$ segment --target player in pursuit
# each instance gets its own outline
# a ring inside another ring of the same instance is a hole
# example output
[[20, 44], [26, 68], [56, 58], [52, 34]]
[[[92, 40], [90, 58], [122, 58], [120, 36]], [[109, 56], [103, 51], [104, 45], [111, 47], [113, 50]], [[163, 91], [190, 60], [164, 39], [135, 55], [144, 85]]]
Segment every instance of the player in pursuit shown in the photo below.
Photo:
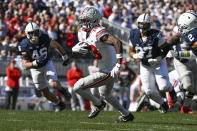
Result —
[[19, 47], [18, 47], [23, 59], [23, 61], [22, 61], [24, 69], [30, 69], [31, 75], [36, 88], [40, 90], [43, 96], [45, 97], [56, 105], [56, 112], [63, 110], [65, 108], [65, 104], [61, 101], [54, 95], [51, 93], [47, 87], [48, 83], [46, 83], [47, 78], [48, 79], [49, 85], [56, 89], [65, 96], [65, 99], [70, 99], [70, 95], [67, 90], [63, 88], [58, 80], [56, 71], [52, 61], [50, 58], [48, 50], [51, 47], [56, 49], [58, 53], [62, 56], [63, 61], [63, 65], [67, 65], [67, 64], [69, 60], [67, 55], [62, 47], [55, 41], [50, 39], [48, 35], [41, 32], [40, 33], [39, 27], [36, 23], [32, 22], [26, 26], [25, 31], [27, 38], [22, 41], [19, 45]]
[[[180, 39], [181, 43], [186, 44], [183, 46], [187, 47], [187, 50], [184, 50], [172, 51], [173, 56], [177, 58], [178, 60], [175, 60], [175, 64], [177, 64], [178, 70], [177, 68], [179, 76], [181, 80], [181, 86], [177, 86], [175, 89], [176, 92], [184, 92], [185, 96], [185, 99], [184, 97], [182, 98], [180, 97], [174, 106], [170, 111], [179, 111], [181, 108], [181, 112], [183, 113], [187, 113], [191, 114], [195, 113], [190, 109], [189, 108], [192, 99], [194, 95], [196, 90], [194, 85], [192, 76], [192, 72], [189, 68], [189, 64], [188, 66], [186, 62], [189, 60], [185, 60], [187, 61], [185, 62], [179, 60], [191, 59], [196, 59], [197, 51], [197, 16], [196, 12], [190, 10], [180, 15], [177, 22], [178, 24], [178, 31], [171, 37], [176, 36]], [[183, 44], [179, 45], [180, 46]], [[187, 63], [190, 64], [192, 63]], [[194, 80], [195, 82], [195, 77]]]
[[[140, 73], [142, 84], [143, 89], [147, 96], [148, 96], [153, 100], [159, 104], [158, 108], [160, 109], [161, 113], [166, 113], [168, 109], [169, 108], [167, 104], [162, 98], [160, 94], [162, 92], [169, 92], [172, 98], [174, 103], [176, 102], [176, 95], [169, 81], [168, 71], [167, 68], [166, 61], [163, 55], [165, 51], [161, 50], [162, 45], [166, 43], [161, 31], [153, 29], [151, 29], [152, 20], [150, 15], [146, 13], [142, 13], [137, 19], [138, 29], [132, 30], [130, 34], [130, 56], [140, 63]], [[159, 85], [157, 89], [155, 84]]]
[[[106, 105], [105, 100], [117, 109], [122, 114], [116, 122], [124, 122], [131, 121], [135, 118], [131, 113], [122, 106], [121, 106], [119, 102], [111, 93], [112, 87], [113, 89], [114, 82], [117, 77], [122, 59], [122, 47], [121, 43], [117, 38], [112, 35], [103, 27], [99, 25], [100, 20], [101, 16], [99, 12], [96, 8], [92, 7], [86, 7], [81, 13], [79, 18], [79, 22], [81, 27], [78, 32], [78, 37], [80, 42], [72, 48], [73, 56], [80, 56], [89, 52], [91, 52], [98, 61], [98, 65], [99, 71], [81, 79], [77, 81], [74, 87], [74, 91], [81, 95], [83, 97], [88, 99], [93, 102], [93, 104], [95, 107], [89, 115], [88, 118], [92, 118], [96, 117], [99, 113]], [[101, 96], [100, 98], [95, 97], [90, 91], [90, 88], [98, 88]]]

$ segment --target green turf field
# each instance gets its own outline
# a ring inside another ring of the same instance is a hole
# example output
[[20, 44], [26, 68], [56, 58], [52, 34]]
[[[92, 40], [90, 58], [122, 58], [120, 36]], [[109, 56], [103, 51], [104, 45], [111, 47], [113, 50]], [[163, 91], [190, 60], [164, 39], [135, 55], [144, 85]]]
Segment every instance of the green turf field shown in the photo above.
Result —
[[112, 112], [102, 111], [97, 118], [93, 119], [88, 119], [87, 116], [89, 111], [82, 112], [78, 111], [73, 112], [71, 111], [65, 111], [57, 113], [50, 111], [14, 111], [0, 110], [0, 131], [197, 131], [197, 114], [191, 115], [182, 114], [178, 113], [173, 113], [161, 114], [157, 111], [153, 112], [145, 112], [133, 113], [135, 117], [134, 122], [122, 123], [115, 123], [115, 120], [119, 117], [119, 112]]

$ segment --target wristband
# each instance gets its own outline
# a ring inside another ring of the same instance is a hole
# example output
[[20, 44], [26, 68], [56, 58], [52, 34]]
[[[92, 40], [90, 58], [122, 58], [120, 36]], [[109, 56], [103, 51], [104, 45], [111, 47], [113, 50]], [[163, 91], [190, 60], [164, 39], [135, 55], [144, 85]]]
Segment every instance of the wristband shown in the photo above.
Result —
[[122, 58], [122, 54], [116, 54], [116, 57], [117, 59]]
[[178, 55], [179, 55], [180, 58], [192, 59], [196, 59], [196, 55], [190, 50], [191, 51], [179, 51]]
[[35, 59], [32, 63], [33, 66], [36, 67], [38, 66], [37, 61]]

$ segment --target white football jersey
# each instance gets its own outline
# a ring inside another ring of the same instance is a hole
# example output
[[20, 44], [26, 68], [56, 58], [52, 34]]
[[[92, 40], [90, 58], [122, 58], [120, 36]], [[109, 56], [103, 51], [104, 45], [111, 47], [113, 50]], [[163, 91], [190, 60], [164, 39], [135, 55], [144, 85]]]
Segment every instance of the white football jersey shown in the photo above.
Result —
[[89, 32], [88, 33], [80, 29], [79, 28], [78, 34], [78, 38], [80, 42], [85, 42], [89, 44], [93, 51], [94, 58], [98, 60], [98, 68], [99, 68], [101, 72], [105, 72], [107, 73], [111, 72], [111, 71], [115, 65], [117, 61], [116, 57], [116, 53], [115, 48], [111, 45], [106, 44], [101, 41], [100, 40], [101, 37], [107, 34], [109, 34], [105, 27], [100, 26], [96, 26], [98, 27], [95, 27]]

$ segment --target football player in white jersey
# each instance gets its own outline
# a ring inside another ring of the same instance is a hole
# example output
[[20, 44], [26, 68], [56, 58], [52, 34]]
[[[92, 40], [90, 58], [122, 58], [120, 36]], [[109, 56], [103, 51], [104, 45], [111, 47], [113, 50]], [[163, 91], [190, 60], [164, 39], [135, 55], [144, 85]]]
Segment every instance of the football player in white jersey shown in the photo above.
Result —
[[[152, 21], [150, 14], [144, 13], [139, 16], [137, 20], [138, 28], [131, 31], [130, 36], [130, 56], [140, 63], [140, 74], [142, 83], [142, 87], [145, 92], [149, 97], [160, 105], [160, 109], [161, 113], [166, 113], [169, 107], [168, 106], [167, 102], [164, 101], [158, 92], [170, 92], [171, 95], [174, 101], [175, 104], [176, 100], [176, 95], [169, 81], [168, 71], [165, 58], [164, 60], [163, 57], [163, 51], [160, 47], [164, 44], [165, 44], [165, 40], [162, 36], [162, 35], [161, 31], [153, 29], [151, 29], [151, 25]], [[155, 85], [156, 83], [158, 86], [158, 90]]]
[[[74, 91], [81, 95], [83, 97], [93, 102], [95, 109], [89, 114], [88, 118], [92, 118], [96, 117], [99, 113], [106, 105], [105, 100], [113, 106], [120, 111], [121, 115], [117, 121], [118, 122], [124, 122], [131, 121], [135, 118], [130, 112], [120, 105], [119, 101], [110, 93], [112, 89], [119, 70], [122, 59], [122, 46], [120, 41], [115, 37], [108, 32], [105, 27], [100, 26], [99, 24], [101, 16], [98, 10], [94, 7], [89, 6], [83, 9], [80, 15], [79, 19], [79, 23], [81, 27], [78, 33], [78, 37], [80, 42], [72, 48], [73, 56], [80, 54], [80, 55], [85, 54], [90, 51], [98, 61], [98, 65], [99, 71], [81, 79], [74, 84]], [[90, 92], [89, 88], [98, 88], [101, 98], [99, 99]], [[86, 48], [89, 48], [87, 52]]]

